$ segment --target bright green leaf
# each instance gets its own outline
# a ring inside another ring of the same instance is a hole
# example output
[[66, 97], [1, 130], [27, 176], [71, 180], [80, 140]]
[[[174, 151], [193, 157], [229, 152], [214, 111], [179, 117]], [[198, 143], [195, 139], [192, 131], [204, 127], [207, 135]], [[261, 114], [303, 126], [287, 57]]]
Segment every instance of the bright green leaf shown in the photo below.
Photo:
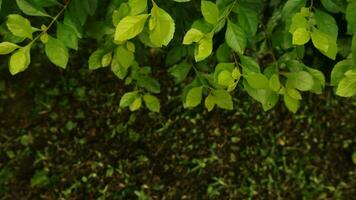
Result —
[[264, 75], [259, 73], [251, 73], [247, 75], [246, 74], [245, 78], [250, 86], [254, 88], [255, 89], [269, 89], [269, 82], [268, 78]]
[[216, 24], [218, 20], [219, 16], [219, 10], [217, 6], [217, 5], [210, 1], [206, 1], [205, 0], [201, 1], [201, 10], [204, 18], [208, 23], [212, 24]]
[[200, 30], [192, 28], [192, 29], [189, 30], [185, 35], [183, 40], [183, 44], [188, 45], [192, 44], [194, 42], [199, 42], [204, 36], [204, 32], [203, 34]]
[[142, 15], [132, 16], [128, 16], [124, 18], [121, 20], [116, 28], [115, 37], [115, 41], [118, 42], [122, 42], [131, 39], [135, 37], [140, 33], [141, 33], [144, 27], [146, 21], [149, 16], [148, 14], [140, 14]]
[[137, 15], [144, 12], [146, 10], [147, 6], [147, 0], [129, 0], [128, 3], [128, 4], [130, 8], [130, 15]]
[[185, 107], [192, 108], [198, 106], [201, 102], [202, 98], [202, 94], [203, 88], [202, 86], [198, 87], [195, 87], [189, 90], [187, 94], [185, 103]]
[[5, 55], [10, 53], [19, 48], [21, 47], [13, 43], [9, 42], [1, 42], [0, 45], [0, 55]]
[[11, 74], [14, 75], [25, 70], [29, 65], [31, 61], [30, 54], [31, 44], [24, 47], [20, 48], [11, 55], [9, 63], [9, 69]]
[[157, 47], [166, 46], [167, 46], [172, 39], [174, 35], [175, 29], [175, 25], [174, 21], [170, 15], [167, 12], [160, 8], [154, 3], [153, 7], [151, 11], [151, 15], [150, 19], [149, 24], [155, 24], [151, 27], [150, 25], [150, 34], [149, 32], [151, 42]]
[[20, 15], [14, 14], [10, 14], [12, 15], [8, 15], [8, 19], [6, 23], [8, 28], [11, 32], [14, 35], [19, 37], [32, 39], [32, 33], [34, 32], [31, 25], [29, 20], [25, 18]]
[[69, 59], [69, 55], [68, 50], [63, 43], [63, 42], [55, 38], [50, 37], [48, 41], [45, 45], [45, 52], [50, 61], [54, 64], [64, 69], [66, 68]]
[[155, 112], [159, 112], [160, 110], [160, 102], [158, 98], [154, 96], [149, 94], [145, 94], [143, 97], [144, 103], [145, 101], [146, 106], [150, 111]]
[[311, 89], [312, 89], [314, 83], [313, 78], [308, 72], [304, 71], [298, 71], [296, 72], [292, 72], [288, 74], [287, 75], [288, 79], [287, 80], [287, 87], [290, 88], [295, 88], [301, 91], [307, 91]]
[[233, 49], [239, 54], [243, 54], [246, 47], [246, 37], [244, 32], [242, 28], [230, 21], [228, 21], [227, 28], [225, 36], [226, 43]]
[[300, 28], [296, 29], [293, 33], [293, 44], [296, 45], [303, 45], [307, 43], [310, 39], [310, 33], [304, 28]]

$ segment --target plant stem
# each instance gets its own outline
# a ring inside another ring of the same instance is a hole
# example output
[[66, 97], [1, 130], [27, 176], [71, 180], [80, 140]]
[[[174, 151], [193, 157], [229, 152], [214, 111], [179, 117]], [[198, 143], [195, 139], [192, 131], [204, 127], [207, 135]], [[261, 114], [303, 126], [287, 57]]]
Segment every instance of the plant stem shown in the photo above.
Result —
[[52, 26], [58, 19], [66, 9], [68, 6], [70, 2], [70, 0], [68, 0], [64, 6], [63, 4], [63, 7], [58, 13], [52, 20], [48, 25], [45, 30], [44, 30], [31, 41], [31, 43], [33, 43], [37, 40], [51, 28]]

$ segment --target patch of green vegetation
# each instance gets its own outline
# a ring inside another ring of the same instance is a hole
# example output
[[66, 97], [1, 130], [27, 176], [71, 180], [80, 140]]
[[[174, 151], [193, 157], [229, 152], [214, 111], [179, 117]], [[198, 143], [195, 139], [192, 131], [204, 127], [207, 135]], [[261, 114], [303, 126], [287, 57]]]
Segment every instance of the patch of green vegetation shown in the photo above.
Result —
[[[32, 69], [15, 79], [1, 73], [0, 114], [0, 199], [201, 199], [352, 199], [356, 191], [355, 139], [356, 122], [356, 109], [350, 100], [337, 98], [329, 90], [322, 96], [306, 96], [308, 100], [299, 112], [293, 116], [283, 105], [269, 112], [262, 112], [259, 104], [249, 101], [243, 94], [233, 99], [237, 109], [233, 111], [225, 111], [218, 109], [211, 112], [200, 110], [185, 110], [177, 98], [170, 98], [171, 88], [162, 88], [162, 97], [161, 113], [152, 113], [145, 110], [134, 112], [119, 108], [120, 98], [126, 89], [112, 75], [104, 71], [91, 75], [86, 70], [74, 69], [59, 76], [54, 68], [41, 67]], [[173, 84], [167, 79], [165, 84]], [[35, 81], [30, 77], [39, 77]]]

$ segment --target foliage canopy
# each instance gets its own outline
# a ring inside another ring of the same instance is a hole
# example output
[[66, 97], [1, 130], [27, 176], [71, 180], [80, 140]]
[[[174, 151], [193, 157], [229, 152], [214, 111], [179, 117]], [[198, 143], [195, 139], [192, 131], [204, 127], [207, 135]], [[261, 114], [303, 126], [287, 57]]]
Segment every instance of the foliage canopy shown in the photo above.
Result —
[[[210, 111], [216, 107], [233, 110], [233, 93], [241, 89], [261, 104], [265, 111], [274, 107], [279, 99], [283, 100], [288, 109], [294, 113], [298, 110], [304, 92], [321, 94], [326, 85], [334, 85], [336, 94], [343, 97], [355, 97], [356, 91], [356, 0], [323, 0], [319, 1], [293, 0], [284, 1], [236, 0], [197, 1], [193, 0], [112, 0], [108, 1], [88, 0], [16, 0], [16, 4], [8, 0], [0, 0], [0, 17], [3, 21], [0, 26], [0, 55], [9, 55], [8, 69], [13, 76], [27, 69], [31, 62], [31, 50], [36, 49], [42, 50], [53, 64], [64, 69], [68, 66], [70, 56], [80, 49], [84, 42], [90, 43], [90, 48], [94, 47], [88, 60], [88, 69], [110, 68], [114, 74], [133, 89], [122, 96], [120, 106], [127, 107], [132, 111], [138, 110], [144, 105], [153, 112], [160, 112], [160, 102], [157, 96], [160, 92], [160, 79], [153, 76], [158, 69], [169, 73], [176, 84], [182, 88], [181, 97], [184, 107], [193, 108], [202, 104]], [[160, 65], [153, 66], [154, 62]]]

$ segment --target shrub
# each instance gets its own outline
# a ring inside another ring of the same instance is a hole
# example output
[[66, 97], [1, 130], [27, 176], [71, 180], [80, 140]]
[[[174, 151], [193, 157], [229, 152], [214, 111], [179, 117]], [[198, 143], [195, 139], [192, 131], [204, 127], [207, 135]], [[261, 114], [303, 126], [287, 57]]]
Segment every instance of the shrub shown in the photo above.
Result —
[[[216, 107], [229, 110], [233, 109], [233, 94], [239, 87], [261, 104], [264, 110], [272, 109], [281, 97], [290, 111], [296, 112], [300, 106], [303, 92], [322, 93], [325, 86], [329, 84], [335, 87], [336, 94], [343, 97], [354, 97], [356, 93], [356, 9], [356, 0], [323, 0], [319, 1], [293, 0], [284, 1], [232, 0], [201, 1], [189, 0], [113, 0], [109, 1], [85, 0], [16, 0], [16, 5], [11, 1], [0, 1], [1, 17], [5, 21], [0, 27], [0, 33], [3, 42], [0, 43], [0, 55], [9, 54], [9, 71], [13, 76], [27, 69], [31, 62], [31, 49], [36, 48], [43, 50], [53, 64], [63, 69], [67, 67], [71, 55], [82, 48], [81, 44], [87, 42], [90, 48], [95, 47], [88, 59], [88, 66], [90, 70], [108, 67], [120, 79], [133, 88], [122, 96], [120, 106], [127, 107], [132, 111], [140, 109], [144, 103], [149, 110], [159, 112], [160, 102], [156, 95], [160, 93], [160, 77], [154, 78], [155, 72], [160, 71], [168, 72], [177, 85], [182, 87], [181, 97], [185, 108], [192, 108], [204, 103], [205, 107], [210, 111]], [[326, 82], [325, 74], [329, 75], [333, 65], [330, 81]]]

